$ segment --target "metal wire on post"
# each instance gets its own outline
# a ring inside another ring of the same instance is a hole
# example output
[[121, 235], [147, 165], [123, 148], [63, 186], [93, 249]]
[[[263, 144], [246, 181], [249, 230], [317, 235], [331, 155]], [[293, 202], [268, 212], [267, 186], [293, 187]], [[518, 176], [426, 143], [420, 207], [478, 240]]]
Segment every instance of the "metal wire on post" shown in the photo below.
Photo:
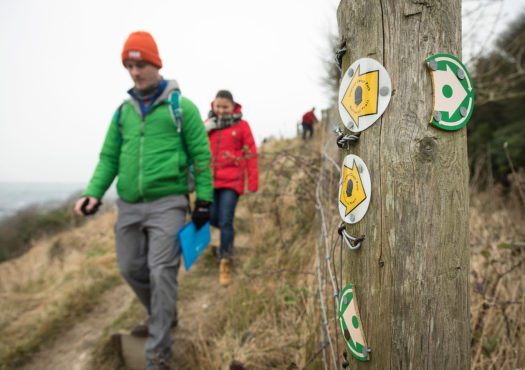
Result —
[[344, 222], [342, 222], [338, 229], [338, 232], [342, 237], [345, 243], [348, 248], [349, 249], [353, 251], [358, 250], [361, 246], [365, 238], [365, 234], [358, 237], [355, 237], [351, 235], [346, 231], [346, 227]]
[[[332, 244], [330, 252], [331, 257], [331, 261], [335, 277], [336, 289], [337, 295], [334, 291], [334, 299], [336, 303], [334, 306], [335, 329], [336, 345], [336, 353], [339, 354], [339, 326], [337, 323], [339, 303], [339, 294], [342, 290], [342, 280], [340, 284], [338, 284], [337, 279], [337, 271], [334, 254], [336, 247], [341, 236], [338, 234], [337, 239], [333, 240], [333, 232], [332, 234]], [[340, 256], [340, 271], [342, 271], [341, 263], [342, 255], [341, 253], [342, 249], [341, 247]], [[339, 356], [338, 358], [338, 367], [339, 365]]]
[[[319, 287], [318, 289], [319, 293], [320, 306], [321, 314], [321, 325], [322, 341], [323, 343], [327, 342], [330, 348], [332, 353], [332, 357], [335, 362], [335, 356], [329, 333], [328, 325], [328, 321], [326, 309], [324, 302], [322, 278], [321, 268], [320, 247], [321, 240], [316, 243], [317, 252], [316, 257], [316, 265], [317, 276]], [[326, 357], [326, 350], [327, 349], [323, 348], [323, 359], [324, 369], [328, 369]]]
[[[343, 250], [345, 246], [352, 251], [358, 250], [365, 239], [364, 235], [356, 237], [349, 234], [346, 230], [344, 221], [340, 225], [334, 224], [334, 217], [328, 223], [326, 213], [328, 208], [322, 200], [326, 189], [334, 186], [333, 173], [335, 167], [337, 175], [341, 175], [341, 168], [338, 164], [328, 153], [328, 141], [323, 148], [318, 179], [315, 194], [315, 201], [320, 220], [320, 235], [316, 244], [317, 252], [316, 256], [321, 316], [322, 340], [327, 345], [328, 351], [323, 352], [323, 362], [325, 369], [328, 364], [327, 352], [331, 355], [334, 368], [339, 368], [339, 333], [338, 319], [339, 293], [343, 288]], [[334, 306], [334, 322], [336, 347], [335, 354], [332, 337], [330, 335], [330, 324], [325, 303], [324, 283], [328, 279], [332, 287]], [[338, 135], [338, 147], [353, 145], [359, 139], [359, 135], [344, 135], [339, 127], [333, 131]], [[338, 277], [334, 256], [334, 252], [339, 243], [339, 275]], [[324, 280], [322, 270], [322, 250], [324, 246], [326, 265]], [[338, 236], [334, 241], [333, 234], [330, 241], [328, 229], [337, 231]], [[326, 166], [327, 161], [334, 166]]]
[[338, 298], [337, 285], [334, 278], [330, 264], [330, 252], [328, 238], [328, 234], [327, 230], [325, 217], [324, 213], [318, 192], [316, 192], [316, 196], [317, 200], [318, 208], [321, 218], [321, 236], [324, 241], [325, 251], [325, 257], [327, 262], [330, 278], [334, 292], [334, 296], [336, 297], [336, 303], [337, 305]]
[[333, 131], [337, 136], [336, 143], [339, 148], [349, 150], [351, 146], [355, 145], [359, 140], [361, 134], [360, 132], [355, 134], [346, 134], [342, 131], [340, 127], [336, 127]]
[[[319, 213], [320, 219], [320, 233], [319, 238], [316, 244], [317, 252], [316, 256], [317, 262], [317, 270], [319, 289], [319, 294], [322, 324], [323, 328], [323, 339], [326, 338], [332, 359], [334, 369], [338, 369], [338, 342], [337, 345], [337, 353], [335, 352], [330, 333], [328, 317], [326, 307], [324, 302], [323, 285], [321, 269], [322, 260], [321, 259], [321, 247], [324, 246], [326, 264], [326, 268], [333, 292], [334, 308], [334, 320], [336, 321], [339, 296], [339, 290], [336, 278], [330, 262], [331, 258], [331, 252], [334, 248], [339, 238], [332, 243], [329, 242], [327, 222], [321, 197], [321, 189], [326, 176], [325, 169], [324, 160], [331, 162], [337, 170], [337, 173], [340, 173], [340, 169], [334, 159], [327, 154], [328, 142], [325, 146], [320, 167], [320, 175], [317, 182], [316, 191], [316, 207]], [[334, 322], [336, 334], [337, 332], [337, 323]]]
[[345, 41], [341, 41], [340, 47], [335, 53], [335, 57], [336, 65], [339, 71], [342, 72], [342, 61], [343, 57], [347, 50]]
[[325, 153], [323, 153], [323, 157], [328, 160], [334, 165], [338, 172], [339, 174], [341, 171], [340, 166], [338, 165], [336, 161]]

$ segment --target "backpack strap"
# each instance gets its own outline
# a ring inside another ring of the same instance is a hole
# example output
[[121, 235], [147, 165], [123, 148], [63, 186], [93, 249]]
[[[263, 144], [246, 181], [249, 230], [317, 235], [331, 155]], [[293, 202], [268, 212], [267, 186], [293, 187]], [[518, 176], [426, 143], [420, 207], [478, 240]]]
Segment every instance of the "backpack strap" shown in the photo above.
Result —
[[[180, 90], [176, 89], [171, 91], [169, 95], [170, 111], [173, 121], [177, 131], [181, 138], [183, 146], [183, 149], [189, 157], [189, 152], [184, 136], [182, 132], [183, 124], [182, 98]], [[189, 164], [188, 188], [190, 192], [194, 191], [195, 187], [195, 181], [193, 173], [194, 169], [193, 164], [193, 160], [189, 158], [188, 166]], [[191, 211], [191, 207], [189, 207], [190, 213]]]
[[170, 113], [174, 123], [177, 132], [181, 137], [184, 149], [188, 155], [189, 153], [184, 136], [182, 133], [183, 123], [182, 98], [180, 90], [176, 89], [171, 91], [168, 98], [170, 105]]
[[121, 119], [124, 102], [120, 104], [116, 112], [115, 113], [114, 119], [115, 119], [120, 138], [120, 143], [122, 143], [123, 139], [123, 132], [122, 123]]
[[182, 129], [183, 119], [181, 101], [182, 97], [180, 92], [181, 91], [177, 89], [170, 92], [169, 97], [170, 106], [171, 106], [170, 112], [176, 128], [178, 133], [181, 134]]

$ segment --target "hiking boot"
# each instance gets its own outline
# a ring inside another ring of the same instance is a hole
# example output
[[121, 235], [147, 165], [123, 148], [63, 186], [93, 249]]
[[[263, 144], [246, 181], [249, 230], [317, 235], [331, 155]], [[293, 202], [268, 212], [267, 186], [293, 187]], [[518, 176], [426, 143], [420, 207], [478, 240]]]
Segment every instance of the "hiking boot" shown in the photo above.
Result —
[[219, 281], [220, 285], [225, 286], [230, 285], [232, 280], [231, 275], [231, 262], [229, 259], [223, 258], [220, 261]]
[[161, 357], [157, 357], [151, 360], [147, 360], [146, 370], [170, 370], [171, 368], [169, 364], [169, 360], [167, 358]]
[[240, 362], [236, 360], [234, 360], [230, 363], [229, 370], [245, 370], [245, 369], [244, 365]]
[[[149, 331], [148, 327], [149, 323], [149, 317], [139, 323], [133, 328], [131, 329], [130, 334], [133, 336], [137, 337], [144, 338], [149, 336]], [[178, 325], [178, 314], [176, 310], [171, 326], [171, 330], [177, 327]]]
[[149, 323], [149, 318], [146, 318], [146, 319], [138, 323], [135, 327], [131, 329], [130, 334], [133, 336], [143, 338], [148, 337], [149, 333], [148, 327]]

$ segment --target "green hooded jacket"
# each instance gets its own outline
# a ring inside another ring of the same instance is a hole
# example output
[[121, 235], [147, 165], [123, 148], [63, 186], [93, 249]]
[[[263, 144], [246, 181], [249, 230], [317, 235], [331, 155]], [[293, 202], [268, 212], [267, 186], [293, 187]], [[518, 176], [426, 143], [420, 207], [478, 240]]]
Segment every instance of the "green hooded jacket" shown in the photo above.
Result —
[[87, 188], [83, 195], [101, 199], [113, 181], [118, 175], [117, 191], [120, 198], [129, 203], [154, 200], [171, 195], [183, 195], [189, 193], [188, 179], [190, 159], [193, 165], [197, 200], [212, 201], [213, 195], [210, 148], [208, 138], [198, 109], [193, 102], [183, 96], [181, 102], [183, 117], [182, 131], [179, 135], [170, 110], [169, 93], [179, 87], [175, 81], [169, 81], [167, 86], [143, 119], [137, 102], [132, 99], [125, 101], [121, 109], [119, 126], [115, 115], [110, 123], [100, 155], [98, 164]]

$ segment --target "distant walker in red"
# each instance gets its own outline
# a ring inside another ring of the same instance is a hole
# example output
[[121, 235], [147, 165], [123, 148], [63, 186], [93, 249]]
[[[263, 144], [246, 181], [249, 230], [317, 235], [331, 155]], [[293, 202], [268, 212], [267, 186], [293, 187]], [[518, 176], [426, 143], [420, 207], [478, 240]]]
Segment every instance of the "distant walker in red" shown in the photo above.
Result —
[[312, 108], [312, 109], [304, 114], [302, 118], [302, 122], [303, 132], [302, 136], [303, 140], [306, 140], [307, 132], [310, 132], [308, 137], [310, 140], [313, 136], [314, 130], [314, 124], [318, 122], [318, 120], [314, 113], [315, 109], [315, 107]]

